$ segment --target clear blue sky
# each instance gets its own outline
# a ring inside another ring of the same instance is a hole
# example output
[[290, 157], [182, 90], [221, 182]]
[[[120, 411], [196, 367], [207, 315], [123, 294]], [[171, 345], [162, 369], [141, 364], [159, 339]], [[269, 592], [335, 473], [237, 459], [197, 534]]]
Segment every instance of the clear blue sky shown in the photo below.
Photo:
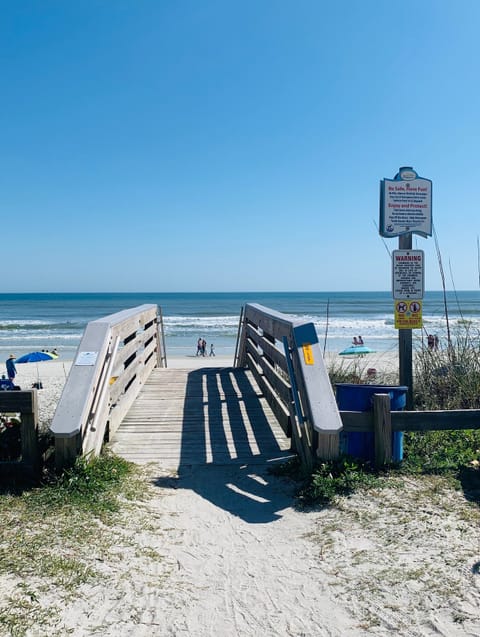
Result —
[[[389, 251], [398, 247], [398, 238], [383, 241], [377, 232], [380, 178], [393, 178], [400, 166], [408, 165], [433, 182], [433, 217], [449, 288], [478, 289], [477, 240], [480, 229], [478, 206], [480, 134], [480, 2], [476, 0], [331, 1], [313, 0], [105, 0], [73, 2], [62, 0], [1, 0], [0, 192], [3, 254], [3, 291], [99, 291], [390, 290], [392, 281]], [[426, 289], [442, 289], [434, 240], [414, 236], [414, 247], [426, 252]]]

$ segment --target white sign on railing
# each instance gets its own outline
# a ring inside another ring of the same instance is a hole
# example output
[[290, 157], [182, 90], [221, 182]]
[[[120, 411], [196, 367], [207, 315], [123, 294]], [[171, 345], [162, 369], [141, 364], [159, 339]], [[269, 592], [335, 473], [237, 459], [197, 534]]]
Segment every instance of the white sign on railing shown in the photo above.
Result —
[[98, 351], [80, 351], [75, 361], [75, 365], [86, 366], [91, 366], [95, 365], [98, 355]]

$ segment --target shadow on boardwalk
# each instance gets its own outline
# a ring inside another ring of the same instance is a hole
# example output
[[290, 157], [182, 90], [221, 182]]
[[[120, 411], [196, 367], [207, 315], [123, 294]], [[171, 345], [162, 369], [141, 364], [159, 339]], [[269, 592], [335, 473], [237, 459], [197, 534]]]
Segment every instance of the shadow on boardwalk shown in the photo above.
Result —
[[294, 485], [269, 474], [268, 467], [292, 456], [288, 442], [269, 409], [265, 410], [265, 404], [258, 388], [244, 369], [222, 368], [204, 368], [189, 372], [184, 403], [180, 462], [176, 477], [159, 477], [153, 481], [157, 486], [179, 489], [190, 489], [213, 504], [250, 523], [263, 523], [272, 521], [281, 517], [281, 510], [291, 505]]

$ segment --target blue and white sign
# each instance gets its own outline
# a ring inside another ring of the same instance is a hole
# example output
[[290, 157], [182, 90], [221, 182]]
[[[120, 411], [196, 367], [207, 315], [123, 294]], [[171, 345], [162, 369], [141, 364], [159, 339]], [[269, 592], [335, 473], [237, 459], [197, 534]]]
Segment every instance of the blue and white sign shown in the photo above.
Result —
[[394, 237], [408, 233], [415, 233], [425, 237], [432, 235], [432, 181], [418, 176], [416, 172], [410, 167], [401, 167], [394, 179], [383, 179], [380, 183], [380, 235], [386, 237]]

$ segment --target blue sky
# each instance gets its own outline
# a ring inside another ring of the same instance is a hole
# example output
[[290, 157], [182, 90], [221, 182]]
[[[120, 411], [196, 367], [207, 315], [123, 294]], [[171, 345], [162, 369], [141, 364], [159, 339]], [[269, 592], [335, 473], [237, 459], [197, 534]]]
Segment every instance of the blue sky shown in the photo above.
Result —
[[[480, 217], [477, 207], [480, 144], [479, 55], [480, 2], [476, 0], [364, 1], [244, 0], [240, 2], [203, 0], [1, 1], [0, 192], [4, 273], [2, 291], [98, 291], [389, 290], [392, 284], [389, 251], [398, 248], [398, 238], [382, 240], [378, 234], [379, 180], [393, 177], [400, 166], [410, 166], [433, 183], [433, 218], [449, 289], [478, 289], [477, 245]], [[425, 250], [427, 289], [442, 289], [434, 239], [414, 236], [414, 248]]]

